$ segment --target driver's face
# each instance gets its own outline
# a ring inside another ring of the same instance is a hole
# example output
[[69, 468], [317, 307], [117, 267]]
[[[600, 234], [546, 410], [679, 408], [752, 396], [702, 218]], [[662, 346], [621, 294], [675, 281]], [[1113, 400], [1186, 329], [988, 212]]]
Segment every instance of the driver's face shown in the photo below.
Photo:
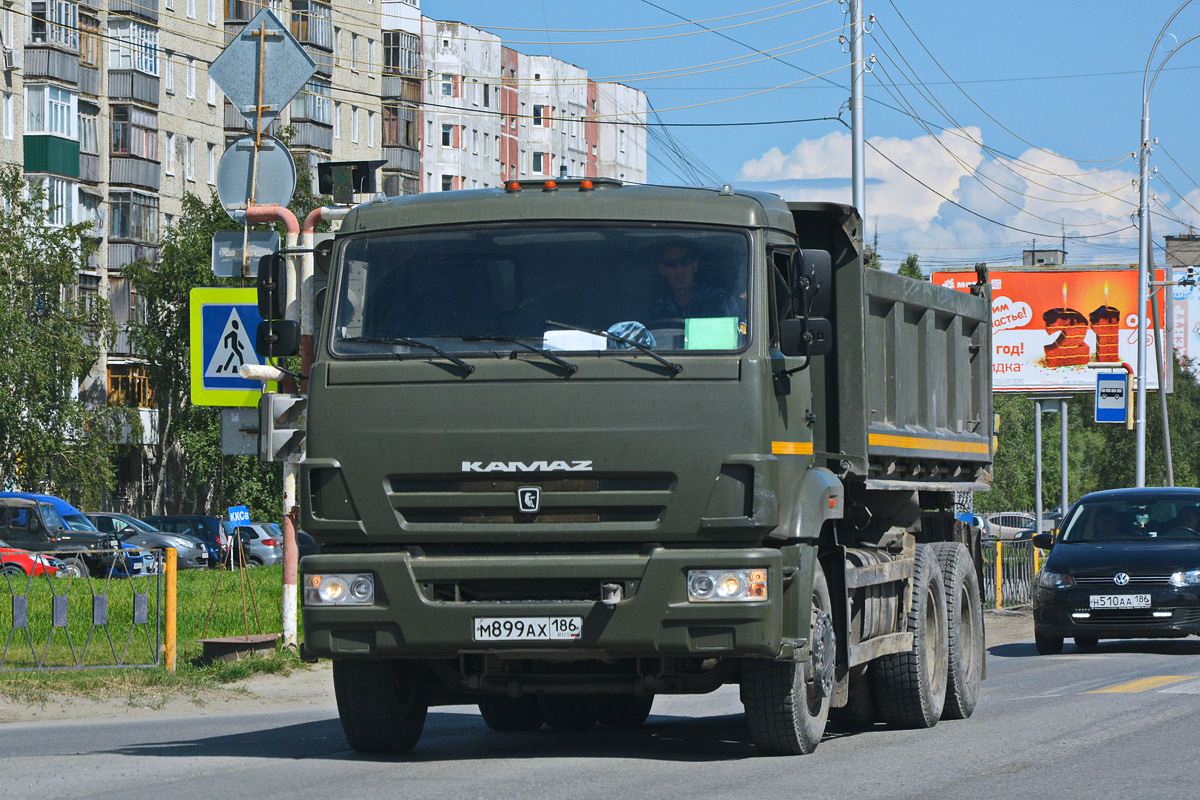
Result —
[[698, 259], [692, 251], [685, 247], [668, 247], [661, 255], [659, 266], [659, 270], [672, 289], [690, 289], [695, 283], [695, 277], [698, 266]]

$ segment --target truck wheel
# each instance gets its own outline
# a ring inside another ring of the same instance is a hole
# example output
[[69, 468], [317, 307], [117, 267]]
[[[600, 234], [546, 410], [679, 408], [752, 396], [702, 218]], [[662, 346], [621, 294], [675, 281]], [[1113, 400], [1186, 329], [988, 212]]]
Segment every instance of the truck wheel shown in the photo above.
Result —
[[850, 668], [848, 675], [848, 695], [847, 702], [844, 706], [830, 709], [830, 722], [843, 731], [856, 731], [871, 728], [879, 719], [874, 697], [874, 692], [869, 671], [869, 664], [861, 664]]
[[931, 545], [941, 568], [947, 608], [948, 668], [946, 699], [942, 719], [965, 719], [970, 717], [977, 703], [984, 662], [984, 639], [979, 587], [971, 557], [966, 547], [958, 542], [939, 542]]
[[941, 575], [934, 552], [928, 546], [918, 545], [915, 558], [912, 593], [912, 606], [907, 618], [907, 630], [914, 634], [912, 651], [885, 655], [874, 662], [871, 669], [876, 689], [876, 699], [882, 719], [895, 727], [926, 728], [934, 726], [940, 718], [946, 700], [948, 648], [946, 604]]
[[1055, 655], [1062, 653], [1064, 639], [1060, 636], [1044, 635], [1040, 634], [1035, 631], [1035, 643], [1036, 651], [1041, 655]]
[[333, 659], [333, 675], [336, 701], [343, 730], [351, 748], [360, 753], [378, 753], [401, 754], [410, 752], [421, 735], [428, 708], [418, 697], [419, 682], [417, 665], [397, 660], [371, 660]]
[[89, 577], [90, 572], [88, 567], [81, 557], [71, 557], [63, 559], [65, 566], [62, 572], [72, 578], [81, 578], [85, 579]]
[[815, 750], [824, 732], [830, 708], [835, 650], [834, 632], [830, 612], [832, 605], [826, 579], [817, 563], [813, 581], [810, 620], [808, 657], [798, 663], [763, 659], [748, 659], [742, 664], [741, 691], [751, 738], [759, 750], [768, 755], [790, 755], [809, 754]]
[[527, 696], [514, 698], [503, 695], [485, 695], [479, 702], [480, 713], [485, 723], [491, 730], [499, 732], [526, 732], [538, 730], [545, 721], [541, 708], [536, 697]]
[[556, 730], [565, 731], [584, 731], [593, 727], [597, 720], [595, 704], [590, 697], [579, 695], [547, 695], [539, 697], [540, 708], [547, 724]]
[[653, 694], [642, 697], [631, 696], [612, 696], [596, 697], [595, 702], [598, 721], [601, 725], [619, 727], [637, 727], [644, 724], [650, 713], [654, 700]]

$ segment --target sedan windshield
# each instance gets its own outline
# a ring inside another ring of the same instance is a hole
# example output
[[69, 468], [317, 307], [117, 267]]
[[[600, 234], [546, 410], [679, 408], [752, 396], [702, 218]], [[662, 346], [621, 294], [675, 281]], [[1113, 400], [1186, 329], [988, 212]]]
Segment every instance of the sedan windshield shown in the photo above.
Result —
[[1141, 497], [1135, 500], [1085, 503], [1076, 508], [1062, 535], [1062, 541], [1072, 542], [1134, 541], [1194, 539], [1200, 542], [1200, 498], [1182, 498], [1158, 499]]
[[[538, 351], [691, 351], [738, 351], [747, 344], [749, 237], [725, 230], [659, 227], [563, 226], [518, 229], [497, 226], [351, 237], [343, 246], [332, 349], [335, 354], [354, 357], [409, 356], [448, 358], [495, 353], [535, 358]], [[563, 369], [572, 370], [571, 362], [558, 362]]]

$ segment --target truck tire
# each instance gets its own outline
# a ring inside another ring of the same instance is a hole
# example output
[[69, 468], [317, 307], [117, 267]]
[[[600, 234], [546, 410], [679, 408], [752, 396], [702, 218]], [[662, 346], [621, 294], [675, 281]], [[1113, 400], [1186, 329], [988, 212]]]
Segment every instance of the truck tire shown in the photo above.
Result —
[[540, 708], [548, 725], [556, 730], [565, 731], [584, 731], [592, 728], [597, 722], [596, 706], [590, 697], [579, 695], [545, 695], [539, 697]]
[[527, 732], [539, 730], [545, 720], [537, 698], [530, 696], [514, 698], [504, 695], [485, 695], [479, 702], [480, 713], [485, 723], [491, 730], [499, 732]]
[[964, 545], [958, 542], [939, 542], [930, 545], [936, 554], [941, 570], [946, 599], [947, 613], [948, 663], [946, 699], [941, 719], [965, 719], [970, 717], [977, 704], [984, 663], [984, 637], [979, 587], [970, 553]]
[[835, 653], [834, 631], [831, 619], [831, 600], [827, 583], [821, 568], [817, 563], [813, 581], [809, 636], [809, 657], [797, 662], [762, 659], [747, 659], [742, 664], [741, 692], [751, 739], [760, 751], [767, 755], [797, 755], [813, 753], [823, 736], [829, 714]]
[[601, 725], [616, 727], [637, 727], [644, 724], [650, 713], [654, 700], [654, 695], [640, 696], [624, 695], [626, 696], [608, 696], [595, 698], [595, 705], [598, 721]]
[[69, 577], [87, 579], [90, 575], [90, 571], [87, 565], [82, 558], [76, 556], [63, 559], [65, 566], [62, 571]]
[[419, 674], [412, 664], [396, 660], [373, 660], [333, 659], [333, 674], [335, 693], [341, 724], [350, 746], [359, 753], [382, 754], [401, 754], [410, 752], [421, 735], [428, 708], [418, 695]]
[[914, 566], [912, 604], [907, 620], [907, 630], [913, 633], [912, 651], [882, 656], [873, 663], [871, 670], [874, 680], [877, 703], [882, 719], [895, 727], [914, 728], [927, 728], [935, 726], [943, 710], [946, 698], [948, 650], [946, 605], [941, 574], [935, 554], [931, 548], [918, 544]]

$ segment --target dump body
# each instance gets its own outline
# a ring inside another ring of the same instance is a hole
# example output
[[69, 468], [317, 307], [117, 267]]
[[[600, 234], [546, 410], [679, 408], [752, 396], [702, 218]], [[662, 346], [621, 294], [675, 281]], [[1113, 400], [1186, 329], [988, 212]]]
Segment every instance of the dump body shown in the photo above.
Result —
[[[847, 701], [854, 665], [913, 647], [906, 625], [916, 541], [971, 541], [954, 516], [956, 495], [983, 487], [990, 461], [989, 308], [985, 286], [974, 296], [862, 268], [860, 219], [845, 205], [785, 203], [774, 195], [574, 182], [549, 190], [457, 192], [369, 203], [350, 212], [338, 236], [309, 385], [307, 448], [299, 483], [303, 527], [322, 543], [322, 553], [301, 561], [306, 654], [350, 664], [379, 659], [413, 671], [424, 705], [489, 696], [632, 694], [707, 691], [744, 677], [745, 659], [790, 663], [820, 657], [838, 705]], [[834, 334], [831, 350], [802, 353], [782, 343], [823, 305]], [[820, 615], [813, 610], [826, 580], [835, 599]], [[805, 266], [822, 252], [831, 267], [824, 278]]]

